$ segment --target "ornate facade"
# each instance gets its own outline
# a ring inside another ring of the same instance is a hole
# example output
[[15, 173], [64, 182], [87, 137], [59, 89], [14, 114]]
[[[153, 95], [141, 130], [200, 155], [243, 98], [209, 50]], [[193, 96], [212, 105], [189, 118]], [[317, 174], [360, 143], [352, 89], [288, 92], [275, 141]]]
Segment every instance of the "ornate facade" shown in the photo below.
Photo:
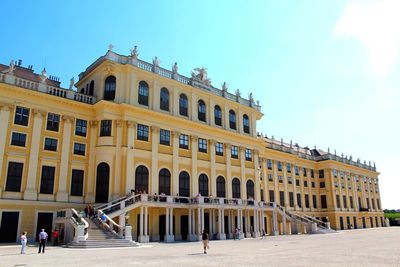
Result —
[[[115, 223], [123, 226], [127, 223], [131, 224], [133, 238], [142, 242], [162, 240], [193, 240], [204, 227], [216, 238], [232, 238], [233, 230], [240, 227], [245, 235], [257, 236], [263, 231], [272, 234], [296, 232], [294, 226], [286, 223], [289, 217], [326, 222], [334, 229], [380, 227], [384, 225], [378, 182], [378, 173], [374, 166], [321, 150], [304, 148], [257, 134], [256, 123], [262, 116], [260, 105], [250, 95], [249, 100], [228, 92], [226, 84], [220, 89], [213, 87], [205, 69], [196, 69], [191, 78], [180, 75], [176, 62], [171, 71], [161, 68], [156, 57], [152, 64], [139, 60], [136, 46], [128, 57], [119, 54], [109, 50], [79, 75], [79, 80], [75, 85], [79, 91], [69, 89], [62, 89], [57, 77], [48, 77], [45, 70], [39, 75], [20, 65], [0, 65], [0, 242], [15, 242], [20, 231], [27, 231], [33, 239], [38, 229], [45, 227], [49, 230], [55, 226], [56, 211], [69, 208], [81, 210], [88, 204], [109, 203], [98, 208], [108, 209], [122, 197], [120, 213], [110, 210], [109, 214]], [[139, 196], [144, 204], [127, 208], [124, 203], [131, 193]], [[274, 209], [278, 207], [283, 212], [280, 218]]]

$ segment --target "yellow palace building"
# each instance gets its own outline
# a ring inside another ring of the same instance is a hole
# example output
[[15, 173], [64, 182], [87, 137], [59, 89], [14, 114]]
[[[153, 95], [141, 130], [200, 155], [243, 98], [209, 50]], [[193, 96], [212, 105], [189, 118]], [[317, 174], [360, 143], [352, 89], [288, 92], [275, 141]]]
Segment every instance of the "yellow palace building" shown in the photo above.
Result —
[[263, 115], [258, 101], [241, 97], [240, 92], [229, 93], [225, 82], [221, 89], [213, 87], [204, 68], [194, 69], [190, 78], [180, 75], [176, 62], [170, 71], [160, 67], [157, 57], [150, 63], [138, 59], [136, 46], [127, 56], [114, 53], [111, 45], [109, 50], [80, 74], [78, 83], [72, 80], [69, 89], [61, 88], [57, 77], [47, 75], [46, 70], [37, 75], [31, 66], [23, 67], [20, 61], [0, 66], [0, 242], [16, 242], [20, 232], [27, 231], [30, 239], [35, 239], [39, 229], [44, 228], [49, 232], [56, 227], [64, 227], [67, 235], [76, 242], [90, 240], [90, 219], [83, 219], [79, 213], [89, 204], [94, 206], [99, 215], [104, 213], [106, 229], [121, 237], [142, 242], [154, 241], [197, 240], [202, 229], [207, 229], [211, 237], [217, 239], [233, 238], [240, 228], [240, 236], [257, 237], [265, 233], [270, 235], [321, 232], [333, 229], [384, 227], [377, 173], [375, 166], [314, 148], [310, 149], [258, 134], [256, 125]]

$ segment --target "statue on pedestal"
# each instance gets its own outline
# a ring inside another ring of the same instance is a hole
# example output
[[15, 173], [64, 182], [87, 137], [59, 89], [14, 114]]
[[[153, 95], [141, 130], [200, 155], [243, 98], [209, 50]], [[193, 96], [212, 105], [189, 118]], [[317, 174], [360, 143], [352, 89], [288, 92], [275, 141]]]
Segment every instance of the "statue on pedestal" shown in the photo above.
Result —
[[172, 72], [175, 74], [179, 73], [178, 72], [178, 66], [177, 62], [175, 62], [172, 67]]
[[72, 90], [75, 82], [74, 83], [74, 78], [73, 76], [70, 80], [69, 89]]
[[130, 50], [131, 54], [131, 56], [133, 59], [137, 59], [139, 55], [136, 44], [133, 49]]

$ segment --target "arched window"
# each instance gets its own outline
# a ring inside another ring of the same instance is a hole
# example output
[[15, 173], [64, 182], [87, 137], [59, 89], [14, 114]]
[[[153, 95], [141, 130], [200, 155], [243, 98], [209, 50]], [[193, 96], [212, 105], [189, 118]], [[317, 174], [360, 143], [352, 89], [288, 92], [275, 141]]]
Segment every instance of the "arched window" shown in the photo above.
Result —
[[179, 175], [179, 196], [188, 197], [190, 196], [190, 178], [189, 174], [185, 171], [182, 171]]
[[241, 198], [240, 185], [240, 180], [238, 178], [234, 178], [232, 181], [232, 197], [235, 198]]
[[147, 83], [145, 81], [141, 81], [139, 82], [138, 97], [138, 103], [142, 105], [148, 106], [149, 91], [149, 87]]
[[90, 83], [89, 90], [89, 95], [92, 96], [94, 95], [94, 82], [93, 79]]
[[203, 100], [199, 100], [198, 103], [198, 120], [201, 121], [205, 122], [206, 120], [206, 106]]
[[167, 195], [169, 195], [171, 194], [170, 189], [170, 185], [171, 175], [169, 170], [164, 168], [160, 170], [159, 175], [159, 194], [163, 193]]
[[230, 129], [232, 129], [236, 130], [236, 115], [234, 111], [232, 110], [230, 110], [229, 113], [229, 121]]
[[218, 176], [216, 181], [217, 185], [216, 183], [217, 193], [217, 197], [225, 198], [226, 197], [225, 190], [225, 180], [223, 176]]
[[105, 81], [104, 96], [104, 100], [113, 100], [115, 99], [116, 83], [116, 78], [113, 76], [108, 76]]
[[222, 113], [221, 109], [219, 105], [215, 105], [214, 110], [214, 114], [215, 124], [221, 126], [222, 126]]
[[243, 131], [246, 133], [250, 133], [249, 123], [249, 119], [247, 115], [245, 113], [243, 116]]
[[199, 177], [199, 192], [201, 195], [202, 196], [207, 196], [209, 195], [208, 184], [208, 179], [207, 175], [203, 174], [202, 173]]
[[110, 168], [108, 164], [104, 162], [101, 162], [97, 167], [96, 187], [96, 191], [95, 202], [98, 203], [104, 203], [108, 202], [109, 190], [109, 180]]
[[252, 198], [253, 200], [254, 198], [254, 182], [252, 180], [248, 180], [246, 184], [247, 198], [248, 199]]
[[135, 175], [135, 191], [145, 193], [143, 192], [149, 193], [148, 188], [148, 178], [149, 174], [148, 170], [145, 166], [141, 165], [136, 168]]
[[188, 116], [188, 100], [186, 95], [184, 94], [180, 94], [179, 103], [179, 114], [183, 116]]
[[160, 109], [162, 110], [169, 111], [169, 92], [167, 88], [163, 87], [160, 92]]
[[86, 84], [86, 88], [85, 93], [86, 94], [88, 95], [89, 91], [89, 84]]
[[80, 93], [83, 94], [84, 94], [85, 90], [84, 88], [81, 88]]

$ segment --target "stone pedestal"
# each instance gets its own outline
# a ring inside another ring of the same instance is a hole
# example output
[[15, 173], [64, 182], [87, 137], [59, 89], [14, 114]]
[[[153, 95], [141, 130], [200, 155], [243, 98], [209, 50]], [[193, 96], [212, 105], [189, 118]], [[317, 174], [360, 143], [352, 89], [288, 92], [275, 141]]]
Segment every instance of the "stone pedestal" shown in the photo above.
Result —
[[124, 236], [125, 240], [133, 241], [132, 240], [132, 226], [128, 225], [126, 225], [125, 228], [125, 238]]
[[175, 242], [175, 240], [174, 235], [165, 235], [164, 238], [164, 242], [169, 243]]
[[138, 239], [139, 242], [142, 243], [148, 243], [149, 241], [149, 236], [141, 235], [140, 235]]
[[226, 235], [224, 234], [217, 234], [217, 239], [220, 240], [226, 240]]

